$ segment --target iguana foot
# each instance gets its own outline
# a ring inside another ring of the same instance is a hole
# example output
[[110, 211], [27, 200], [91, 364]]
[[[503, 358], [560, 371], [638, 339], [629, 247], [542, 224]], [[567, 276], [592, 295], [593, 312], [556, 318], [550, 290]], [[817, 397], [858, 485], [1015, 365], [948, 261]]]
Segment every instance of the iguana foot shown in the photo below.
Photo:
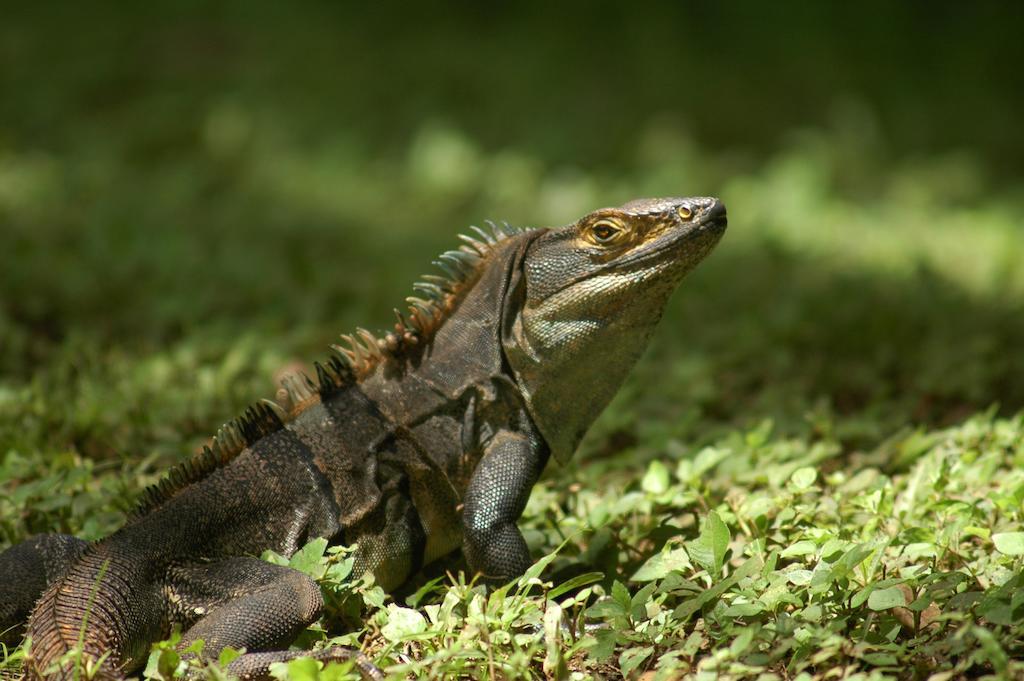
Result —
[[308, 657], [325, 663], [336, 662], [353, 661], [355, 667], [366, 681], [381, 681], [386, 677], [381, 669], [371, 662], [367, 656], [358, 650], [337, 646], [317, 651], [286, 651], [243, 654], [227, 666], [228, 671], [243, 681], [268, 681], [273, 678], [269, 671], [272, 664], [279, 662], [286, 662], [297, 658]]

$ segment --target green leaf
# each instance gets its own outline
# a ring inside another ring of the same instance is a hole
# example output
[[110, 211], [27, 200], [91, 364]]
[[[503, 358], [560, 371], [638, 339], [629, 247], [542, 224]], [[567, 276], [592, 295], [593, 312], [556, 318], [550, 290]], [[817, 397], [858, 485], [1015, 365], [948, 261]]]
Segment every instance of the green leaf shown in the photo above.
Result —
[[730, 449], [711, 447], [704, 447], [697, 455], [694, 459], [692, 473], [693, 477], [700, 477], [726, 459], [733, 453]]
[[631, 648], [624, 651], [619, 658], [619, 664], [620, 670], [624, 678], [628, 678], [630, 674], [652, 654], [654, 650], [653, 646]]
[[310, 657], [301, 657], [287, 662], [288, 678], [292, 681], [317, 681], [320, 671], [323, 667], [323, 663]]
[[593, 633], [594, 643], [590, 648], [589, 653], [590, 658], [598, 662], [603, 662], [608, 659], [613, 655], [618, 635], [614, 629], [609, 628], [597, 631]]
[[646, 613], [647, 605], [658, 588], [658, 584], [650, 583], [641, 588], [636, 594], [633, 594], [631, 598], [631, 609], [630, 613], [634, 620], [641, 620], [646, 618]]
[[285, 681], [289, 679], [288, 664], [287, 662], [274, 662], [269, 667], [269, 672], [271, 677], [280, 681]]
[[814, 483], [817, 477], [817, 472], [815, 468], [811, 467], [805, 467], [795, 470], [790, 479], [790, 487], [795, 490], [802, 491], [811, 487]]
[[693, 567], [685, 548], [677, 548], [661, 552], [651, 557], [631, 576], [631, 581], [640, 582], [658, 580], [662, 579], [670, 573], [675, 571], [684, 572], [692, 569]]
[[877, 589], [871, 592], [867, 600], [868, 606], [871, 610], [879, 611], [889, 609], [895, 607], [903, 607], [907, 604], [904, 591], [897, 586], [881, 589]]
[[620, 582], [616, 580], [613, 583], [611, 593], [612, 598], [627, 612], [629, 612], [632, 604], [632, 598], [627, 588]]
[[517, 584], [524, 588], [528, 586], [533, 580], [537, 580], [550, 563], [556, 558], [558, 554], [565, 546], [572, 537], [568, 537], [552, 551], [538, 560], [526, 570], [524, 574], [517, 580]]
[[225, 667], [235, 660], [241, 655], [241, 651], [230, 646], [226, 646], [221, 651], [218, 657], [218, 663], [221, 667]]
[[703, 523], [700, 533], [697, 539], [685, 545], [690, 559], [706, 570], [714, 577], [718, 577], [721, 573], [725, 555], [731, 537], [728, 528], [722, 520], [716, 511], [711, 511]]
[[316, 579], [322, 578], [326, 569], [322, 561], [328, 542], [326, 538], [318, 537], [310, 541], [290, 558], [288, 566]]
[[174, 678], [179, 671], [183, 671], [186, 665], [181, 658], [180, 654], [175, 650], [170, 648], [162, 648], [158, 647], [150, 655], [147, 661], [144, 674], [147, 678], [168, 679]]
[[352, 574], [355, 562], [354, 558], [351, 557], [329, 564], [324, 575], [324, 579], [335, 585], [340, 585], [348, 582]]
[[751, 557], [728, 577], [693, 598], [683, 601], [673, 612], [673, 617], [680, 620], [685, 621], [693, 614], [723, 594], [741, 580], [755, 574], [764, 566], [759, 558]]
[[355, 665], [354, 659], [340, 662], [330, 662], [320, 671], [319, 681], [352, 681], [352, 679], [361, 679], [364, 677], [354, 669]]
[[273, 551], [268, 549], [261, 554], [261, 559], [266, 562], [276, 565], [285, 566], [289, 566], [289, 560], [283, 556]]
[[793, 570], [786, 573], [786, 577], [790, 584], [797, 586], [805, 586], [811, 583], [814, 574], [812, 571], [806, 570]]
[[738, 657], [747, 649], [752, 641], [755, 634], [755, 627], [746, 627], [741, 629], [736, 637], [730, 646], [730, 652], [733, 657]]
[[443, 576], [439, 576], [427, 582], [416, 591], [405, 598], [405, 604], [413, 608], [418, 607], [421, 601], [429, 594], [434, 591], [440, 591], [440, 585], [447, 579]]
[[628, 609], [612, 598], [606, 598], [598, 602], [586, 609], [585, 614], [588, 618], [601, 619], [619, 617], [624, 617], [628, 613]]
[[811, 555], [815, 553], [817, 549], [815, 542], [808, 540], [802, 540], [796, 542], [785, 549], [781, 551], [780, 555], [784, 557]]
[[641, 482], [641, 486], [642, 490], [650, 494], [657, 495], [663, 494], [669, 489], [670, 481], [669, 471], [665, 465], [659, 460], [654, 460], [649, 464], [648, 469]]
[[764, 606], [759, 603], [741, 603], [735, 604], [728, 607], [722, 612], [722, 616], [732, 618], [753, 616], [760, 613], [764, 610]]
[[387, 609], [388, 621], [381, 629], [381, 634], [390, 641], [397, 642], [422, 633], [427, 630], [427, 622], [423, 615], [417, 610], [401, 607], [391, 603]]
[[876, 653], [866, 653], [861, 657], [867, 662], [875, 666], [896, 666], [899, 662], [898, 658], [894, 655], [890, 653], [884, 653], [878, 652]]
[[1024, 532], [1006, 532], [993, 534], [991, 538], [997, 550], [1006, 555], [1024, 555]]
[[588, 572], [574, 577], [549, 591], [547, 597], [553, 600], [564, 594], [584, 586], [601, 581], [604, 577], [604, 573], [600, 572]]
[[1008, 665], [1008, 661], [1006, 653], [992, 632], [984, 627], [975, 626], [970, 629], [980, 645], [981, 651], [975, 655], [982, 660], [989, 662], [1001, 676], [1005, 672]]

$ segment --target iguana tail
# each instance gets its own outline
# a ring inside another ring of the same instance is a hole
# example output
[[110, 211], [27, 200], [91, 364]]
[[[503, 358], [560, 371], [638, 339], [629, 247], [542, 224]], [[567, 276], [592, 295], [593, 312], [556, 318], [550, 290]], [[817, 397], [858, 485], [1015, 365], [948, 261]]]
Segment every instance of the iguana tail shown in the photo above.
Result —
[[124, 679], [123, 668], [136, 662], [146, 653], [146, 642], [159, 632], [162, 610], [152, 597], [147, 597], [145, 585], [152, 584], [146, 572], [152, 569], [132, 562], [113, 549], [109, 540], [89, 547], [63, 578], [50, 586], [38, 601], [29, 620], [27, 633], [33, 643], [26, 663], [27, 679]]

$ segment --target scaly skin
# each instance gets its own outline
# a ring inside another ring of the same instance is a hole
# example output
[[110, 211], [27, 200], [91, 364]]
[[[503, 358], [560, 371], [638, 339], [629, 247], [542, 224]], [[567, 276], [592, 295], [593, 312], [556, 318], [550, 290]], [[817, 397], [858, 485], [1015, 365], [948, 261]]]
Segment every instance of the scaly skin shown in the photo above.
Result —
[[[20, 589], [0, 591], [0, 630], [19, 625], [34, 602], [27, 629], [33, 642], [28, 672], [33, 678], [71, 678], [72, 666], [57, 663], [82, 638], [82, 656], [100, 664], [100, 677], [118, 678], [142, 664], [151, 645], [177, 626], [183, 630], [182, 648], [204, 639], [203, 655], [214, 659], [226, 645], [251, 651], [232, 663], [231, 671], [246, 678], [266, 678], [269, 664], [297, 656], [279, 651], [319, 615], [323, 602], [316, 584], [304, 574], [255, 559], [268, 548], [288, 557], [312, 537], [324, 537], [334, 544], [357, 544], [356, 573], [371, 572], [386, 590], [397, 587], [422, 566], [461, 547], [470, 569], [496, 583], [519, 576], [532, 562], [516, 522], [550, 454], [565, 462], [643, 351], [669, 297], [685, 274], [709, 253], [725, 230], [725, 209], [716, 199], [637, 200], [618, 208], [599, 210], [562, 229], [498, 230], [441, 257], [449, 277], [419, 284], [429, 299], [411, 299], [410, 314], [382, 339], [363, 332], [326, 367], [318, 367], [320, 386], [293, 381], [279, 394], [279, 404], [258, 407], [220, 433], [214, 446], [195, 461], [172, 472], [160, 488], [147, 493], [138, 513], [120, 530], [94, 545], [55, 535], [29, 540], [0, 555], [0, 583], [31, 574]], [[355, 658], [365, 676], [380, 673], [355, 651], [335, 648], [313, 654], [323, 660]]]

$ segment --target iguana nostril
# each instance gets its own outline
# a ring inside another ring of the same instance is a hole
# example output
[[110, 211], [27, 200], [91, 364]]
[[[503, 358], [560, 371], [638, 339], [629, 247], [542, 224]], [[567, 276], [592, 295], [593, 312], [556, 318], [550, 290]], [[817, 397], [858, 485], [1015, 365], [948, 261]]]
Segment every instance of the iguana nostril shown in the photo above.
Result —
[[707, 220], [727, 224], [727, 214], [725, 205], [721, 201], [715, 200], [712, 204], [706, 211]]

